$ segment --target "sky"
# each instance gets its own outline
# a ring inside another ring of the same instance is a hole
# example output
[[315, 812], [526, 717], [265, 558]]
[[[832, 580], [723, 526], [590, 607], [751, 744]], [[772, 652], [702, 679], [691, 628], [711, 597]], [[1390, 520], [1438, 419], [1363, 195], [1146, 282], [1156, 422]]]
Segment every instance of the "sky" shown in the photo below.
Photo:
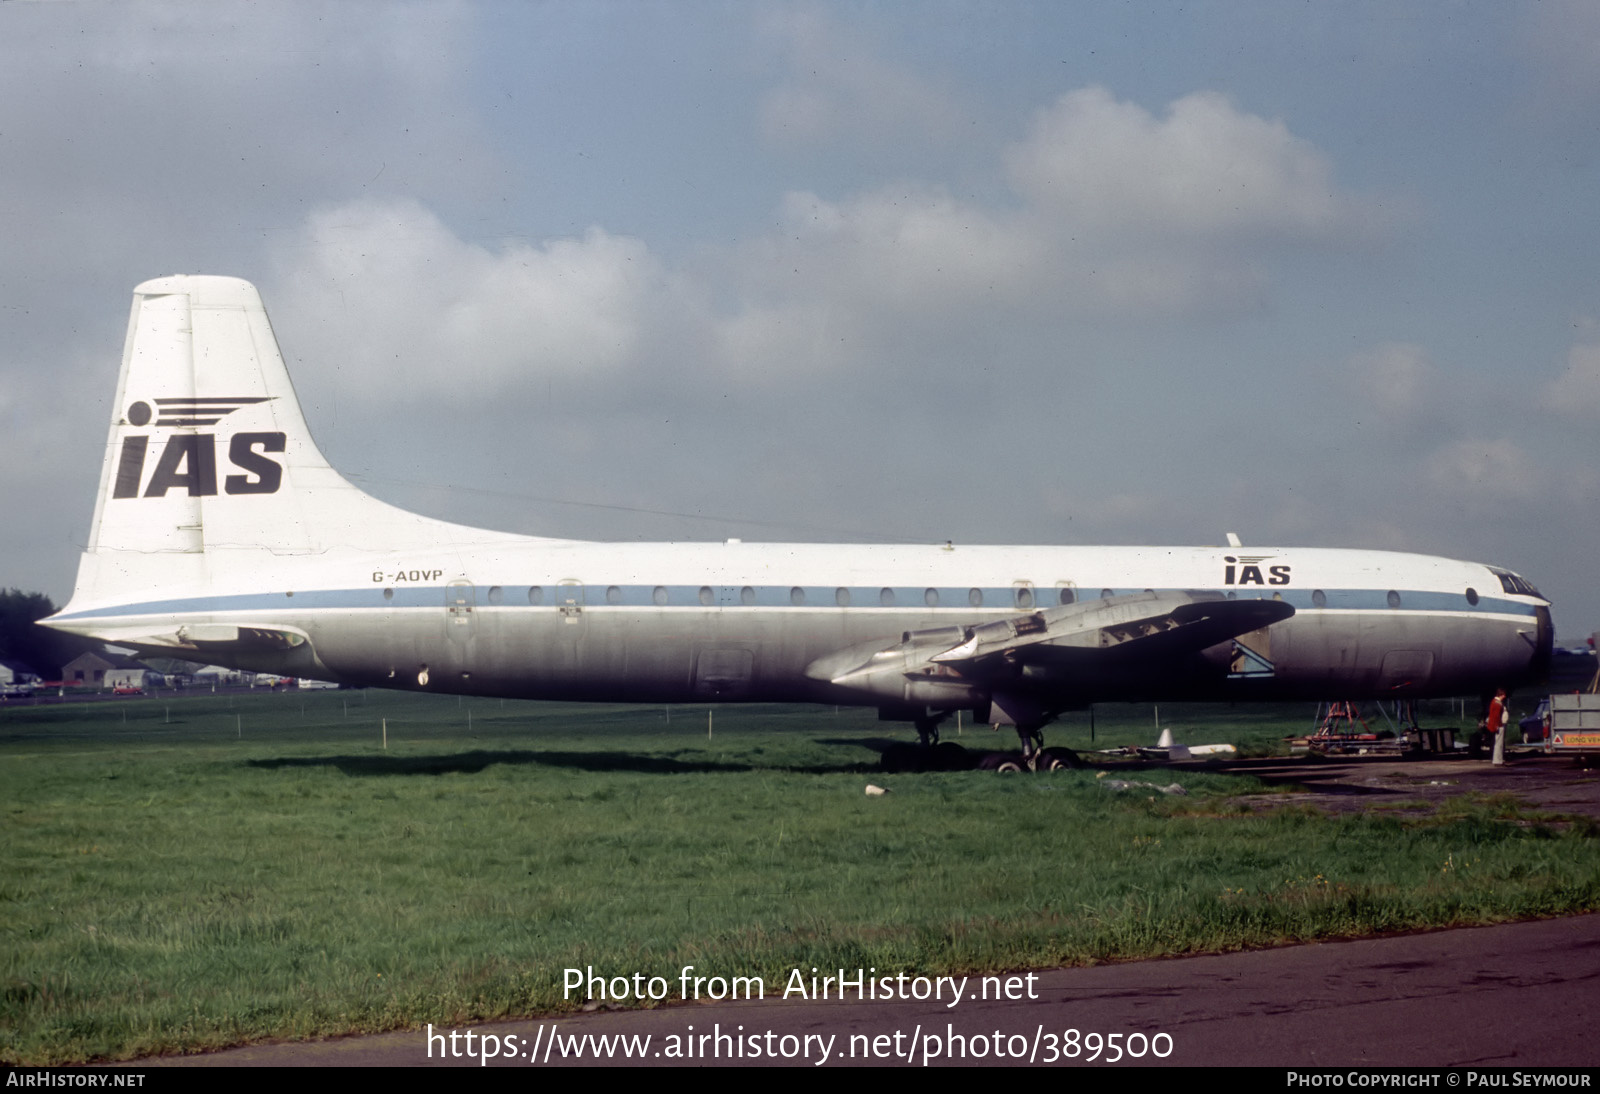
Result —
[[609, 3], [3, 3], [0, 14], [0, 583], [67, 600], [88, 531], [133, 285], [169, 273], [227, 274], [259, 285], [318, 445], [345, 475], [383, 499], [445, 519], [516, 532], [599, 539], [1128, 544], [1316, 545], [1399, 549], [1508, 565], [1549, 595], [1564, 643], [1600, 628], [1600, 115], [1600, 4], [1548, 3]]

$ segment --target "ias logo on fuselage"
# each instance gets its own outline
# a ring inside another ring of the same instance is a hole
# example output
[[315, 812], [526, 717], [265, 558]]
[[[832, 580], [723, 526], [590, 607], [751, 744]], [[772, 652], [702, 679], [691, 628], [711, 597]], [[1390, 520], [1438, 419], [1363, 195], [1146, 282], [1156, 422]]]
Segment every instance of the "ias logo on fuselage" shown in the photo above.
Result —
[[[186, 432], [167, 436], [147, 482], [143, 473], [153, 438], [149, 435], [124, 435], [112, 491], [112, 498], [165, 497], [171, 490], [183, 490], [190, 496], [214, 496], [219, 490], [215, 434]], [[227, 474], [221, 479], [222, 493], [233, 495], [275, 493], [281, 486], [283, 465], [266, 454], [286, 451], [286, 434], [278, 431], [237, 432], [229, 438], [227, 457], [232, 468], [243, 474]], [[228, 415], [244, 407], [270, 400], [268, 396], [173, 398], [154, 398], [155, 409], [142, 400], [129, 405], [125, 422], [136, 427], [189, 428], [214, 425]]]
[[1282, 564], [1266, 567], [1268, 577], [1263, 576], [1261, 563], [1274, 556], [1225, 556], [1224, 579], [1222, 583], [1226, 586], [1265, 585], [1282, 586], [1290, 583], [1290, 565]]

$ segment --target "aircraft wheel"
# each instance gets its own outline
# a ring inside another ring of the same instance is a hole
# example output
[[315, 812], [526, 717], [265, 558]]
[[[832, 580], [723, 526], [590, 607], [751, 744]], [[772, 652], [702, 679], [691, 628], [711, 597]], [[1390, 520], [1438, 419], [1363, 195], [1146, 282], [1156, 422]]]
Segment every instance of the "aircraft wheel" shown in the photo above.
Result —
[[1008, 774], [1023, 772], [1025, 768], [1020, 758], [1014, 754], [1002, 752], [995, 752], [985, 755], [979, 764], [980, 769]]
[[1042, 771], [1054, 771], [1074, 769], [1082, 765], [1076, 753], [1069, 749], [1056, 747], [1042, 749], [1036, 759], [1035, 770]]
[[953, 771], [970, 770], [976, 765], [970, 752], [961, 745], [948, 741], [944, 741], [933, 746], [931, 767], [936, 770], [945, 771]]
[[896, 743], [888, 746], [882, 753], [880, 759], [880, 768], [886, 772], [906, 772], [920, 770], [922, 766], [921, 757], [921, 750], [919, 746], [902, 743]]

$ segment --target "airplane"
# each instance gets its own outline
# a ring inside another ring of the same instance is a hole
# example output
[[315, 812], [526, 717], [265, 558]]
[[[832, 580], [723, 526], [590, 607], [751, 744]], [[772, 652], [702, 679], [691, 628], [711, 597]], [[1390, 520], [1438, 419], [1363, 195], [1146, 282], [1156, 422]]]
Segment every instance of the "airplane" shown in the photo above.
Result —
[[289, 677], [425, 692], [527, 699], [653, 703], [773, 701], [876, 707], [882, 719], [912, 722], [926, 746], [953, 712], [1017, 731], [1026, 759], [1044, 757], [1041, 728], [1062, 713], [1106, 701], [1379, 699], [1478, 694], [1540, 680], [1551, 661], [1551, 605], [1528, 580], [1505, 568], [1416, 554], [1303, 547], [1192, 547], [757, 544], [740, 542], [607, 543], [536, 537], [470, 528], [403, 511], [357, 490], [330, 466], [311, 438], [257, 288], [238, 278], [182, 275], [150, 280], [136, 287], [91, 532], [70, 602], [46, 625], [140, 651]]

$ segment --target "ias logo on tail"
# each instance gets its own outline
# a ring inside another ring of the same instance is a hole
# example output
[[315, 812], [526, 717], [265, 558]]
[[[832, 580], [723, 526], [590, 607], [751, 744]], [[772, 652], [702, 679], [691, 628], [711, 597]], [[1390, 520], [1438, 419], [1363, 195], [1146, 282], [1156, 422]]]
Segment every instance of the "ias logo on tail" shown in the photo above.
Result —
[[[213, 496], [219, 493], [215, 434], [183, 433], [167, 437], [147, 483], [144, 474], [152, 438], [148, 435], [124, 435], [112, 490], [112, 498], [165, 497], [169, 491], [182, 489], [190, 496]], [[281, 485], [283, 465], [266, 454], [286, 451], [286, 434], [276, 431], [234, 433], [229, 440], [227, 456], [231, 467], [243, 474], [227, 474], [221, 480], [222, 492], [232, 495], [276, 493]], [[268, 401], [270, 396], [237, 397], [170, 397], [153, 399], [157, 409], [140, 400], [128, 407], [126, 422], [138, 428], [153, 424], [157, 428], [210, 426], [245, 406]]]
[[[244, 397], [175, 397], [155, 398], [155, 427], [201, 426], [215, 425], [223, 417], [244, 406], [269, 401], [273, 396], [248, 396]], [[138, 428], [150, 424], [152, 417], [152, 409], [147, 402], [137, 401], [129, 406], [127, 421]]]

